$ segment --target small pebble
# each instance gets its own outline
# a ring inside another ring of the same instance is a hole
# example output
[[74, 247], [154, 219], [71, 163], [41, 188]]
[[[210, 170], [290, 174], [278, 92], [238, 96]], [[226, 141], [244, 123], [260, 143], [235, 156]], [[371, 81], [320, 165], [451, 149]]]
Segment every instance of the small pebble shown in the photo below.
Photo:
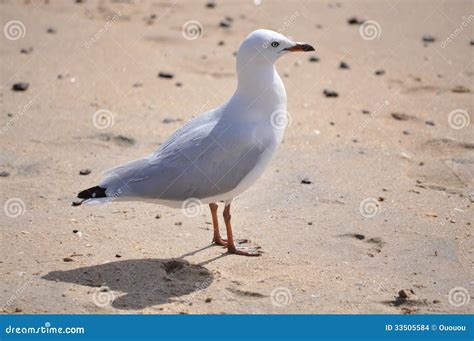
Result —
[[432, 43], [436, 40], [433, 36], [429, 34], [424, 34], [422, 38], [423, 42], [428, 43]]
[[391, 115], [394, 119], [402, 121], [406, 121], [410, 119], [410, 115], [409, 117], [407, 114], [395, 112], [393, 113], [391, 113]]
[[58, 31], [54, 28], [51, 27], [47, 29], [47, 33], [52, 34], [54, 34]]
[[29, 83], [24, 82], [21, 82], [13, 84], [12, 89], [14, 91], [26, 91], [28, 89], [29, 85]]
[[352, 17], [348, 19], [347, 22], [350, 25], [360, 25], [366, 20], [361, 20], [356, 17]]
[[123, 257], [119, 254], [116, 254], [115, 256], [116, 258], [120, 258]]
[[332, 90], [324, 89], [323, 94], [327, 97], [338, 97], [338, 93]]
[[464, 86], [460, 85], [458, 85], [451, 89], [452, 92], [457, 93], [469, 93], [470, 91], [470, 89]]
[[363, 109], [362, 112], [364, 114], [370, 114], [370, 111], [369, 110]]
[[219, 41], [218, 44], [218, 46], [222, 46], [226, 43], [223, 41]]
[[403, 130], [402, 134], [403, 133], [405, 135], [410, 135], [411, 134], [410, 130]]
[[178, 221], [177, 223], [176, 221], [174, 225], [179, 226], [183, 225], [182, 224], [182, 222]]
[[398, 297], [402, 299], [407, 299], [409, 296], [408, 292], [404, 290], [400, 290], [398, 293]]
[[349, 65], [345, 62], [343, 61], [341, 61], [339, 67], [341, 69], [350, 69]]
[[209, 1], [208, 3], [207, 1], [206, 8], [207, 8], [211, 9], [216, 7], [216, 3], [213, 1]]
[[79, 174], [82, 175], [88, 175], [92, 172], [91, 171], [90, 169], [84, 169], [80, 170]]
[[179, 121], [179, 119], [169, 118], [164, 118], [162, 121], [162, 123], [166, 124], [173, 123]]
[[431, 126], [435, 126], [435, 122], [429, 119], [425, 121], [425, 124]]
[[82, 204], [82, 200], [76, 200], [72, 202], [72, 206], [80, 206]]
[[314, 56], [310, 56], [308, 60], [313, 63], [315, 62], [319, 62], [320, 60], [318, 57]]
[[160, 219], [162, 217], [161, 214], [156, 214], [155, 219]]
[[80, 230], [75, 229], [71, 232], [76, 233], [80, 232], [78, 231]]
[[170, 79], [174, 78], [174, 74], [173, 73], [165, 72], [161, 71], [163, 72], [159, 72], [158, 77], [163, 78]]
[[309, 178], [305, 178], [301, 180], [301, 184], [311, 184], [312, 182]]
[[230, 28], [231, 26], [231, 21], [230, 21], [226, 19], [221, 21], [220, 20], [219, 26], [223, 28]]
[[20, 52], [22, 54], [28, 54], [32, 52], [33, 50], [33, 48], [31, 47], [27, 48], [27, 49], [25, 48], [21, 49]]
[[6, 171], [1, 171], [0, 173], [0, 177], [6, 177], [10, 176], [10, 173]]
[[69, 257], [67, 257], [63, 258], [63, 261], [66, 262], [73, 262], [74, 260], [73, 259]]
[[381, 70], [376, 70], [375, 73], [375, 75], [384, 75], [385, 74], [385, 70], [379, 69]]
[[182, 83], [180, 82], [176, 82], [175, 85], [177, 87], [182, 87]]
[[205, 303], [210, 303], [212, 300], [213, 299], [209, 297], [205, 299]]

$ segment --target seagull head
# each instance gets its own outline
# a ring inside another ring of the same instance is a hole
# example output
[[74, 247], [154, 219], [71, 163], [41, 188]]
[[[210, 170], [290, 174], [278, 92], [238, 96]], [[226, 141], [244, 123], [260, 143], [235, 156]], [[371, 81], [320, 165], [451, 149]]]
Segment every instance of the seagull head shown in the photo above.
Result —
[[290, 52], [305, 52], [316, 51], [313, 47], [307, 43], [295, 42], [281, 34], [277, 32], [265, 29], [259, 29], [249, 34], [239, 47], [237, 54], [237, 63], [241, 68], [250, 63], [265, 63], [273, 64], [281, 56]]

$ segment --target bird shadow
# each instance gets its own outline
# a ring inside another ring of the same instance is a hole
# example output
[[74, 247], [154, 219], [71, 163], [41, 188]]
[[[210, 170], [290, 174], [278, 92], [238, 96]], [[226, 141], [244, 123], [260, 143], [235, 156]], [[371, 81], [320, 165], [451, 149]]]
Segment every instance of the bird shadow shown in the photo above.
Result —
[[[127, 310], [138, 309], [171, 302], [178, 297], [205, 289], [211, 284], [214, 278], [213, 274], [202, 265], [190, 263], [182, 258], [175, 259], [132, 259], [105, 263], [98, 265], [83, 267], [65, 271], [52, 271], [41, 278], [48, 280], [71, 283], [96, 288], [91, 300], [99, 307], [109, 305], [117, 309]], [[116, 291], [126, 294], [115, 297]]]

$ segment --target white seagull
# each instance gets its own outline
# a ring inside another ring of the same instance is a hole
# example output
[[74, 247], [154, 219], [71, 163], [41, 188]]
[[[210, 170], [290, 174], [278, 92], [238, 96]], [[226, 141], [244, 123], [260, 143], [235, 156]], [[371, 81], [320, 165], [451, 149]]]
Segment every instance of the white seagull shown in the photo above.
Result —
[[[146, 201], [174, 207], [183, 207], [190, 203], [209, 204], [214, 229], [213, 243], [226, 247], [229, 253], [248, 256], [257, 256], [261, 254], [256, 249], [236, 247], [232, 233], [230, 207], [232, 200], [251, 186], [260, 176], [269, 163], [283, 137], [287, 112], [287, 98], [285, 88], [274, 64], [279, 57], [293, 51], [315, 51], [310, 44], [294, 42], [281, 34], [270, 30], [260, 29], [250, 33], [239, 47], [236, 64], [238, 83], [236, 91], [228, 101], [219, 107], [197, 116], [175, 132], [150, 155], [106, 171], [99, 185], [80, 192], [77, 197], [88, 203], [100, 203], [114, 200], [127, 201]], [[223, 213], [227, 235], [227, 240], [220, 237], [217, 214], [218, 202], [224, 202], [225, 206]]]

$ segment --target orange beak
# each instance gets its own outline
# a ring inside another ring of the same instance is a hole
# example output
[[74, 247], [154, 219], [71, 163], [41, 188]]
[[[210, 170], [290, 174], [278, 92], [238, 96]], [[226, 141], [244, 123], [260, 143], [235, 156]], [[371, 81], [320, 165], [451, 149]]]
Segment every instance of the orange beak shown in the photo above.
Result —
[[284, 49], [285, 50], [293, 52], [306, 52], [315, 51], [315, 50], [311, 45], [304, 43], [297, 43], [297, 44], [291, 47]]

